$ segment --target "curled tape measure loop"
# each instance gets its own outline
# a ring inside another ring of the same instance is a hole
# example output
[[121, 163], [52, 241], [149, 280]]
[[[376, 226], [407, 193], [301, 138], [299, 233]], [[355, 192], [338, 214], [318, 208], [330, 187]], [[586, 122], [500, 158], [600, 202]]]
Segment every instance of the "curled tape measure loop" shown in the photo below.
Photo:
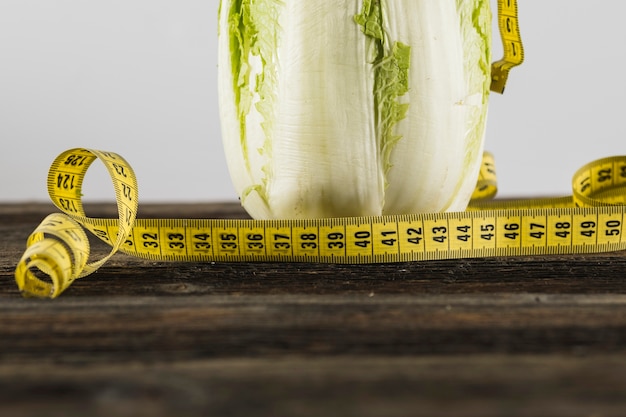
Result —
[[[113, 153], [77, 148], [63, 152], [54, 161], [49, 171], [47, 183], [49, 195], [53, 202], [64, 214], [58, 213], [52, 214], [45, 219], [30, 236], [27, 243], [27, 249], [17, 266], [15, 276], [18, 286], [24, 295], [29, 296], [54, 298], [62, 292], [76, 279], [89, 275], [101, 267], [120, 248], [131, 232], [135, 220], [138, 206], [136, 177], [130, 165], [120, 156]], [[113, 236], [103, 232], [98, 228], [104, 223], [110, 223], [109, 219], [92, 219], [87, 217], [82, 204], [82, 186], [87, 170], [96, 159], [100, 159], [104, 164], [111, 177], [115, 191], [118, 210], [118, 218]], [[112, 246], [111, 253], [96, 262], [88, 263], [90, 248], [89, 241], [83, 227], [89, 230]], [[38, 277], [42, 274], [48, 276], [48, 281]]]
[[[59, 213], [55, 213], [48, 216], [30, 236], [27, 242], [27, 249], [17, 267], [16, 274], [18, 285], [25, 295], [54, 298], [67, 288], [81, 272], [86, 265], [89, 254], [89, 241], [86, 234], [79, 224], [67, 216]], [[34, 271], [38, 271], [48, 276], [49, 280], [40, 279]]]
[[622, 206], [626, 204], [626, 165], [623, 157], [609, 157], [586, 165], [577, 171], [573, 179], [573, 197], [575, 205], [579, 207], [598, 206]]
[[[491, 154], [485, 154], [475, 194], [468, 210], [463, 212], [307, 220], [149, 219], [136, 219], [138, 190], [134, 173], [129, 164], [118, 154], [84, 149], [72, 149], [61, 154], [52, 164], [48, 178], [50, 198], [63, 213], [52, 214], [41, 223], [28, 240], [28, 246], [15, 271], [16, 282], [24, 295], [55, 298], [76, 279], [93, 273], [118, 251], [143, 258], [163, 261], [224, 262], [307, 262], [364, 264], [497, 256], [511, 256], [607, 252], [626, 249], [626, 156], [606, 158], [584, 165], [573, 177], [573, 196], [548, 199], [486, 201], [496, 193], [495, 165]], [[111, 175], [118, 205], [118, 219], [99, 219], [86, 217], [81, 200], [83, 178], [94, 159], [100, 159]], [[89, 263], [89, 243], [83, 227], [111, 246], [111, 252], [101, 260]]]

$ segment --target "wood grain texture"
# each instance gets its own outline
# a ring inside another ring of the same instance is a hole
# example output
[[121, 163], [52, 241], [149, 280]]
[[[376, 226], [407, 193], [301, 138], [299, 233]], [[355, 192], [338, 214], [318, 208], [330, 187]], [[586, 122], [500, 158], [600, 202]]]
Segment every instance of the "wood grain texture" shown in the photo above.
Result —
[[[9, 416], [64, 415], [168, 415], [341, 415], [516, 416], [539, 415], [574, 416], [619, 416], [626, 408], [626, 253], [460, 260], [374, 265], [171, 263], [147, 261], [118, 254], [94, 275], [78, 281], [57, 300], [22, 299], [14, 283], [13, 272], [28, 235], [53, 208], [46, 204], [0, 205], [0, 414]], [[143, 205], [139, 217], [246, 217], [237, 204]], [[109, 217], [115, 214], [114, 206], [94, 204], [87, 207], [88, 215]], [[93, 256], [98, 257], [108, 251], [103, 245], [96, 245]]]

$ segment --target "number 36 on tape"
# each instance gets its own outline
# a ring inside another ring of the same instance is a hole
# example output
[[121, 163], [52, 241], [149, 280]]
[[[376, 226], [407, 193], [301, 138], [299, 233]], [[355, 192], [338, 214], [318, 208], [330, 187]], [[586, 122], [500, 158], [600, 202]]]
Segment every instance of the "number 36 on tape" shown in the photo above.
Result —
[[[573, 196], [552, 199], [488, 200], [495, 192], [495, 170], [492, 156], [486, 152], [474, 197], [467, 211], [392, 216], [303, 220], [167, 219], [136, 219], [138, 187], [133, 169], [123, 157], [115, 153], [84, 149], [71, 149], [58, 156], [51, 166], [48, 177], [48, 189], [51, 199], [61, 212], [49, 215], [29, 237], [26, 250], [15, 271], [17, 285], [25, 296], [56, 297], [75, 280], [93, 273], [118, 251], [143, 258], [166, 261], [217, 262], [299, 262], [356, 264], [402, 262], [479, 257], [586, 253], [626, 250], [626, 156], [602, 159], [583, 166], [573, 177]], [[118, 219], [91, 218], [86, 215], [81, 198], [83, 181], [88, 168], [97, 158], [104, 164], [112, 180], [118, 207]], [[89, 262], [89, 242], [86, 230], [111, 246], [110, 254], [96, 261]]]

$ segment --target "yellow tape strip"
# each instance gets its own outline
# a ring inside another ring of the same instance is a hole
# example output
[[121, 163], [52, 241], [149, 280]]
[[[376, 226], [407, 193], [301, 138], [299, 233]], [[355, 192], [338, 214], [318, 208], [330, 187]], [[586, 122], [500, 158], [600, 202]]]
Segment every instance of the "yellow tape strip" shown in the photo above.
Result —
[[492, 78], [491, 90], [501, 94], [504, 92], [510, 70], [515, 67], [522, 64], [524, 60], [524, 50], [521, 38], [519, 26], [518, 11], [517, 0], [498, 0], [498, 24], [503, 45], [504, 55], [502, 59], [493, 63], [491, 72]]
[[[626, 249], [626, 231], [624, 227], [626, 208], [626, 156], [603, 159], [584, 166], [573, 177], [573, 196], [565, 198], [491, 202], [483, 199], [495, 193], [495, 167], [492, 155], [485, 155], [476, 194], [469, 210], [463, 212], [374, 217], [266, 221], [215, 219], [136, 219], [138, 190], [133, 169], [121, 156], [114, 153], [83, 149], [71, 149], [59, 155], [52, 164], [48, 177], [48, 190], [53, 203], [63, 212], [49, 215], [30, 236], [27, 249], [15, 270], [15, 281], [25, 296], [56, 297], [76, 279], [93, 273], [118, 251], [143, 258], [166, 261], [223, 262], [307, 262], [364, 264], [478, 257], [605, 252]], [[82, 183], [88, 168], [98, 158], [105, 166], [112, 179], [118, 206], [118, 219], [99, 219], [86, 217], [81, 198]], [[89, 263], [89, 242], [83, 227], [113, 247], [107, 257]]]

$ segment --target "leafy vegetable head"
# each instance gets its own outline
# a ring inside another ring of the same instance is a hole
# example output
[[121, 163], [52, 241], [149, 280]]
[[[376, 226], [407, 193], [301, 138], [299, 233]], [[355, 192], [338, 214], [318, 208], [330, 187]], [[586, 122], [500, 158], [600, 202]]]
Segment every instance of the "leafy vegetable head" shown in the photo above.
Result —
[[231, 176], [245, 208], [256, 218], [280, 218], [370, 215], [463, 209], [473, 191], [482, 152], [490, 78], [490, 38], [491, 18], [488, 0], [308, 0], [304, 2], [272, 0], [222, 0], [219, 16], [219, 89], [223, 140]]

